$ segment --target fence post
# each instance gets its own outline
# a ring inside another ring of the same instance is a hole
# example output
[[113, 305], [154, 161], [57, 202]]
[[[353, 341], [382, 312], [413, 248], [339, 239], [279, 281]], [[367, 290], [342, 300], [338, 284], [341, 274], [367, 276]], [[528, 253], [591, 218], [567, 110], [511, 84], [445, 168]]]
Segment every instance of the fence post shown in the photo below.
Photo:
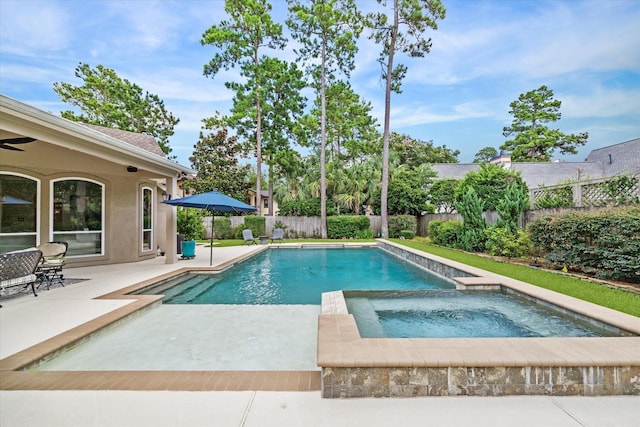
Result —
[[574, 206], [578, 207], [582, 207], [582, 186], [580, 183], [576, 183], [572, 185], [573, 200]]

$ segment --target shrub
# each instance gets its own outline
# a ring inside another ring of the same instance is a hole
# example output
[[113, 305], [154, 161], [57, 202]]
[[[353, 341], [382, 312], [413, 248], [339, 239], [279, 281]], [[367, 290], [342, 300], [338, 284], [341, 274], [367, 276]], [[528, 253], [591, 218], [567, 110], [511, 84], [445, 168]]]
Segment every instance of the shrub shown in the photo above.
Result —
[[356, 239], [373, 239], [374, 235], [374, 231], [368, 228], [364, 230], [358, 230], [356, 233]]
[[527, 233], [522, 230], [510, 231], [505, 228], [495, 226], [493, 227], [488, 227], [485, 231], [486, 240], [485, 245], [487, 251], [490, 255], [499, 256], [503, 256], [508, 258], [525, 256], [532, 254], [532, 244]]
[[473, 187], [469, 187], [460, 202], [456, 202], [456, 208], [463, 218], [462, 232], [459, 238], [459, 247], [470, 252], [484, 250], [484, 231], [486, 224], [482, 214], [484, 205], [484, 201], [480, 200], [476, 192]]
[[461, 221], [453, 220], [444, 221], [442, 220], [436, 220], [429, 223], [429, 233], [432, 243], [453, 248], [458, 248], [462, 232], [463, 225]]
[[558, 267], [564, 267], [602, 278], [628, 280], [635, 283], [640, 283], [640, 207], [609, 209], [595, 212], [579, 213], [574, 212], [560, 216], [536, 218], [528, 227], [533, 244], [544, 254], [545, 259]]
[[333, 239], [356, 238], [358, 232], [367, 229], [370, 225], [370, 219], [365, 216], [333, 216], [327, 218], [327, 232], [328, 238]]
[[400, 232], [400, 236], [402, 239], [409, 240], [413, 239], [415, 237], [415, 233], [411, 230], [401, 230]]
[[178, 233], [184, 235], [185, 240], [195, 240], [204, 238], [203, 211], [199, 209], [178, 207], [177, 212], [177, 229]]
[[502, 166], [486, 163], [482, 163], [478, 170], [469, 172], [458, 185], [455, 196], [457, 203], [460, 203], [470, 187], [474, 189], [480, 199], [484, 201], [484, 209], [491, 211], [495, 211], [500, 200], [504, 198], [504, 193], [509, 185], [515, 185], [521, 188], [524, 193], [528, 195], [528, 190], [519, 172], [503, 168]]
[[499, 218], [496, 224], [499, 227], [506, 229], [506, 231], [515, 235], [519, 229], [519, 222], [521, 214], [525, 210], [529, 203], [529, 200], [528, 196], [522, 187], [511, 184], [507, 188], [502, 199], [497, 206], [497, 210]]
[[261, 216], [250, 215], [248, 216], [244, 216], [244, 224], [245, 224], [244, 228], [239, 227], [240, 229], [240, 236], [242, 236], [242, 229], [250, 229], [252, 232], [254, 237], [265, 235], [265, 218]]
[[226, 217], [220, 218], [213, 218], [213, 225], [214, 237], [217, 239], [231, 239], [234, 235], [234, 231], [231, 225], [230, 219]]
[[388, 222], [388, 229], [390, 238], [396, 238], [400, 237], [400, 232], [403, 230], [411, 230], [415, 234], [417, 227], [417, 222], [415, 217], [411, 215], [398, 215], [389, 217]]

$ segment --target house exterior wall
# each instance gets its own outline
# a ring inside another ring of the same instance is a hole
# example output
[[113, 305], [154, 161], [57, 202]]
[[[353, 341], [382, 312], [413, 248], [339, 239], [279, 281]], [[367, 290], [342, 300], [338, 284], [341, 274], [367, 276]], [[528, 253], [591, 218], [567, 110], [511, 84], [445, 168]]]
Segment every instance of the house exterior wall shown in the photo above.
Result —
[[[103, 245], [103, 255], [67, 257], [67, 265], [91, 265], [138, 261], [156, 256], [156, 247], [162, 242], [165, 246], [164, 227], [160, 229], [160, 220], [165, 219], [167, 206], [158, 204], [162, 199], [161, 193], [157, 190], [157, 182], [143, 172], [129, 173], [124, 166], [78, 151], [74, 151], [39, 141], [35, 141], [25, 146], [23, 152], [4, 150], [0, 154], [0, 170], [6, 173], [16, 173], [40, 180], [40, 188], [38, 212], [38, 244], [53, 240], [52, 227], [51, 185], [53, 181], [63, 178], [80, 178], [104, 184]], [[141, 212], [141, 192], [143, 186], [153, 188], [155, 197], [153, 226], [154, 246], [147, 251], [142, 251]], [[163, 215], [158, 214], [162, 209]]]

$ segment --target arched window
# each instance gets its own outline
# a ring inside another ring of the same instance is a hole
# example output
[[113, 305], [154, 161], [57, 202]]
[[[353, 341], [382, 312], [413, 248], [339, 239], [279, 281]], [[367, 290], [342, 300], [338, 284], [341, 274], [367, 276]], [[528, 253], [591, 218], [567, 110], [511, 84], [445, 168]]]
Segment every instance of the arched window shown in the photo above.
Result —
[[9, 172], [0, 172], [0, 253], [37, 246], [38, 224], [38, 205], [39, 181], [30, 177]]
[[52, 208], [53, 240], [69, 242], [67, 256], [99, 255], [103, 254], [104, 212], [104, 186], [100, 183], [80, 178], [66, 178], [52, 182]]
[[153, 208], [154, 204], [153, 191], [150, 187], [143, 187], [141, 201], [142, 199], [141, 209], [142, 239], [141, 237], [142, 247], [142, 251], [149, 251], [154, 249], [153, 242]]

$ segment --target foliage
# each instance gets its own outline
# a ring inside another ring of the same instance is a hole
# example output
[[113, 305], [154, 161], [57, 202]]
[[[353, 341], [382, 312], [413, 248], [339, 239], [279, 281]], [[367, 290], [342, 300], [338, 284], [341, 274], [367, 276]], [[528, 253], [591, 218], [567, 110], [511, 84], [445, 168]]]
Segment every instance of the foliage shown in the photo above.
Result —
[[574, 206], [573, 193], [571, 185], [562, 185], [564, 186], [553, 188], [547, 188], [543, 187], [544, 193], [534, 201], [534, 206], [537, 209], [560, 208]]
[[515, 258], [525, 256], [531, 254], [532, 250], [532, 245], [528, 235], [525, 231], [521, 230], [510, 231], [504, 227], [493, 226], [485, 229], [485, 236], [486, 240], [485, 245], [487, 253], [494, 256], [501, 256], [509, 258]]
[[390, 151], [397, 156], [397, 163], [413, 167], [419, 167], [425, 164], [442, 163], [458, 163], [459, 150], [453, 150], [446, 147], [446, 145], [440, 146], [434, 146], [433, 141], [424, 141], [410, 137], [408, 135], [391, 132], [390, 137]]
[[[201, 44], [214, 46], [217, 50], [210, 62], [204, 66], [204, 74], [213, 77], [222, 69], [227, 70], [238, 66], [240, 80], [244, 83], [228, 83], [227, 87], [237, 90], [234, 99], [234, 111], [241, 111], [251, 105], [250, 109], [243, 114], [254, 122], [255, 126], [249, 122], [248, 126], [242, 127], [242, 132], [251, 132], [256, 148], [256, 189], [262, 189], [262, 114], [261, 110], [265, 103], [261, 77], [269, 75], [265, 57], [260, 56], [260, 48], [281, 49], [285, 46], [286, 40], [282, 35], [282, 25], [274, 22], [270, 14], [272, 7], [266, 0], [241, 1], [237, 0], [225, 0], [225, 11], [230, 18], [210, 27], [202, 36]], [[256, 207], [261, 207], [261, 192], [256, 190]]]
[[499, 153], [497, 149], [493, 147], [484, 147], [477, 152], [473, 160], [473, 163], [486, 163], [497, 156]]
[[433, 220], [429, 222], [428, 231], [431, 241], [435, 244], [455, 248], [460, 247], [460, 243], [463, 230], [463, 224], [461, 221], [453, 220]]
[[599, 278], [627, 280], [636, 283], [640, 283], [640, 207], [618, 208], [594, 212], [580, 213], [575, 212], [555, 217], [538, 217], [528, 227], [533, 244], [544, 254], [546, 260], [559, 268], [563, 267], [588, 274], [592, 274]]
[[456, 202], [456, 209], [462, 215], [463, 223], [462, 232], [460, 236], [460, 248], [467, 251], [482, 251], [484, 248], [484, 231], [486, 224], [483, 215], [484, 204], [476, 192], [473, 187], [469, 187], [460, 202]]
[[230, 239], [234, 237], [234, 231], [231, 225], [231, 220], [227, 217], [220, 218], [213, 218], [213, 226], [214, 234], [216, 239]]
[[169, 154], [172, 150], [169, 146], [169, 137], [174, 134], [174, 127], [180, 122], [165, 108], [164, 103], [157, 95], [151, 94], [137, 85], [119, 77], [114, 70], [98, 65], [93, 70], [88, 64], [80, 63], [75, 70], [75, 76], [83, 81], [83, 86], [74, 86], [68, 83], [54, 83], [53, 88], [63, 102], [70, 104], [79, 108], [82, 113], [78, 115], [71, 110], [60, 113], [65, 119], [138, 133], [146, 133], [152, 135], [157, 141], [165, 154]]
[[[284, 202], [279, 205], [279, 216], [320, 216], [320, 198], [313, 198], [311, 199], [301, 199]], [[336, 215], [337, 211], [333, 203], [329, 201], [327, 204], [327, 215]]]
[[356, 234], [355, 238], [359, 240], [372, 239], [374, 238], [374, 231], [369, 228], [366, 229], [357, 231]]
[[533, 268], [524, 265], [501, 262], [497, 262], [489, 258], [424, 243], [416, 239], [409, 241], [398, 239], [397, 243], [416, 249], [498, 274], [587, 301], [606, 307], [640, 317], [640, 295], [635, 294], [624, 290], [614, 289], [584, 280], [569, 276]]
[[394, 170], [389, 186], [388, 199], [388, 212], [392, 215], [412, 215], [417, 216], [426, 211], [431, 213], [435, 209], [427, 204], [428, 194], [426, 187], [435, 174], [427, 167], [421, 170], [401, 167]]
[[473, 188], [480, 199], [484, 201], [484, 206], [485, 210], [492, 211], [496, 210], [501, 199], [503, 199], [507, 188], [510, 184], [514, 184], [519, 187], [522, 192], [528, 195], [528, 190], [519, 172], [506, 169], [498, 165], [487, 163], [482, 163], [477, 171], [472, 171], [467, 174], [459, 184], [456, 190], [455, 198], [457, 202], [461, 201], [463, 197], [467, 192], [469, 188]]
[[390, 233], [388, 237], [395, 238], [400, 237], [401, 230], [410, 230], [415, 234], [417, 227], [417, 221], [415, 216], [409, 215], [396, 215], [389, 218], [389, 233]]
[[498, 204], [496, 208], [499, 218], [496, 224], [499, 227], [504, 228], [507, 232], [515, 235], [520, 227], [519, 228], [519, 223], [522, 212], [529, 206], [528, 194], [524, 191], [523, 187], [513, 184], [508, 185], [503, 197]]
[[350, 216], [343, 215], [339, 216], [332, 216], [327, 219], [327, 230], [330, 239], [347, 239], [356, 238], [359, 232], [367, 229], [370, 225], [370, 219], [366, 216]]
[[400, 52], [405, 53], [412, 57], [422, 57], [430, 51], [432, 40], [424, 35], [428, 29], [437, 29], [437, 19], [444, 19], [446, 11], [440, 0], [392, 0], [391, 11], [387, 10], [387, 2], [379, 0], [384, 9], [380, 11], [367, 14], [367, 25], [372, 31], [370, 36], [381, 48], [378, 60], [381, 67], [381, 76], [385, 83], [385, 108], [383, 130], [382, 170], [381, 193], [381, 231], [388, 234], [388, 207], [389, 173], [390, 127], [391, 101], [391, 92], [401, 93], [401, 83], [407, 72], [407, 66], [395, 62], [396, 54]]
[[[261, 236], [265, 235], [265, 221], [266, 223], [265, 217], [261, 216], [252, 215], [244, 216], [244, 227], [238, 227], [244, 229], [250, 229], [255, 237]], [[240, 232], [241, 235], [241, 229]]]
[[415, 236], [415, 232], [411, 230], [401, 230], [400, 233], [400, 237], [401, 239], [410, 240], [414, 238]]
[[556, 129], [550, 129], [544, 124], [558, 121], [561, 117], [560, 109], [561, 101], [554, 99], [554, 95], [552, 90], [543, 85], [539, 88], [520, 95], [517, 101], [511, 103], [509, 113], [514, 116], [511, 126], [503, 128], [503, 134], [506, 138], [514, 134], [514, 139], [506, 141], [500, 148], [511, 152], [512, 161], [522, 162], [549, 161], [555, 150], [559, 149], [561, 154], [577, 154], [577, 147], [586, 144], [588, 136], [587, 132], [576, 135], [572, 134], [567, 135]]
[[348, 77], [354, 66], [354, 60], [357, 49], [356, 41], [362, 29], [360, 14], [353, 0], [313, 0], [309, 3], [298, 0], [289, 0], [290, 12], [287, 24], [291, 30], [292, 36], [300, 45], [296, 51], [298, 57], [306, 64], [307, 74], [314, 77], [313, 86], [321, 99], [320, 130], [320, 170], [321, 236], [326, 239], [328, 231], [327, 226], [326, 152], [327, 138], [326, 126], [327, 122], [327, 108], [326, 89], [328, 85], [336, 80], [336, 73], [340, 72]]
[[455, 196], [456, 190], [460, 182], [458, 179], [440, 179], [435, 181], [428, 187], [428, 200], [435, 208], [435, 212], [451, 213], [455, 211]]
[[177, 207], [177, 232], [183, 235], [186, 240], [198, 240], [204, 238], [203, 210], [199, 209], [191, 208]]
[[640, 198], [633, 195], [633, 190], [640, 180], [635, 176], [619, 175], [607, 179], [602, 185], [606, 198], [605, 203], [609, 206], [618, 206], [640, 204]]
[[[196, 177], [185, 182], [184, 187], [189, 189], [196, 193], [201, 193], [215, 190], [239, 200], [245, 199], [251, 186], [249, 179], [249, 166], [240, 166], [238, 157], [242, 154], [242, 146], [235, 136], [229, 136], [227, 129], [219, 128], [216, 132], [205, 134], [201, 131], [199, 139], [195, 146], [193, 154], [190, 158], [192, 167], [197, 171]], [[215, 130], [215, 119], [204, 119], [204, 129]]]

